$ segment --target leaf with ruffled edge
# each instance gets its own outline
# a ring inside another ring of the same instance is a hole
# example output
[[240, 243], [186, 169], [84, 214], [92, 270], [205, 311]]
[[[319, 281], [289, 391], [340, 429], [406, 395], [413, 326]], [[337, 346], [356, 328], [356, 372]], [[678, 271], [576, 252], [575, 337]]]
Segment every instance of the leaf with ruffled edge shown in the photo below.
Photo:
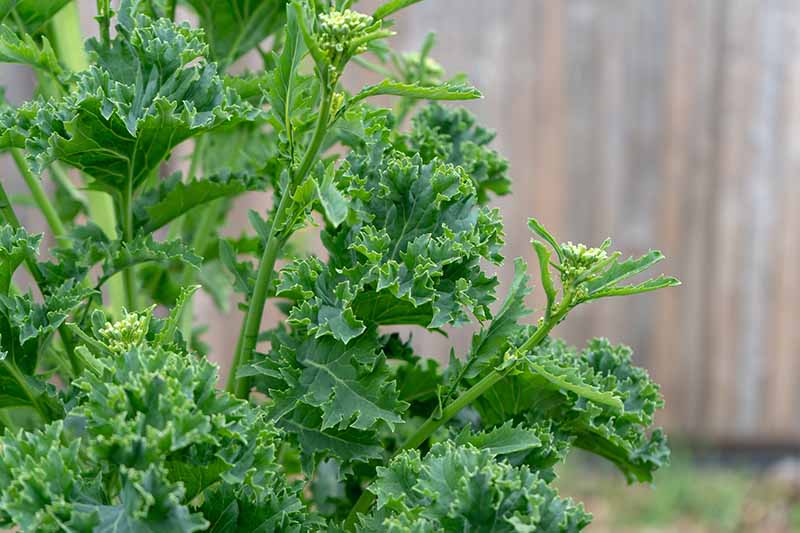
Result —
[[[494, 298], [495, 278], [486, 276], [480, 267], [480, 259], [500, 262], [499, 248], [504, 240], [498, 212], [478, 207], [472, 182], [456, 167], [435, 162], [425, 165], [417, 157], [410, 158], [379, 145], [365, 153], [353, 153], [338, 172], [337, 183], [347, 184], [345, 192], [351, 207], [346, 221], [337, 227], [327, 227], [322, 239], [330, 255], [327, 267], [312, 260], [301, 266], [290, 265], [281, 276], [290, 278], [292, 287], [302, 286], [303, 297], [291, 311], [289, 322], [317, 337], [330, 335], [344, 343], [362, 333], [367, 323], [379, 325], [417, 324], [434, 330], [448, 324], [457, 325], [468, 321], [467, 310], [482, 320], [490, 316], [488, 306]], [[285, 282], [279, 281], [277, 296], [296, 297], [298, 290], [284, 291]], [[295, 269], [312, 269], [317, 274], [297, 279]]]
[[61, 74], [62, 70], [55, 53], [46, 37], [42, 37], [41, 45], [37, 44], [30, 35], [24, 33], [21, 37], [4, 24], [0, 29], [0, 63], [15, 63], [28, 65], [57, 77]]
[[436, 157], [442, 160], [462, 167], [475, 184], [480, 202], [487, 203], [490, 192], [500, 196], [510, 193], [511, 182], [508, 176], [508, 161], [488, 146], [495, 139], [495, 133], [479, 125], [475, 116], [465, 109], [446, 107], [433, 103], [420, 111], [412, 120], [412, 131], [407, 137], [409, 150], [413, 153], [420, 153], [424, 161], [429, 161]]
[[385, 531], [399, 521], [410, 531], [473, 531], [488, 530], [500, 532], [529, 531], [560, 533], [580, 531], [589, 524], [591, 516], [584, 512], [582, 506], [560, 498], [555, 490], [525, 466], [515, 467], [503, 462], [496, 461], [490, 451], [447, 442], [434, 445], [423, 459], [417, 450], [403, 452], [386, 467], [378, 467], [378, 478], [368, 489], [377, 496], [376, 509], [363, 519], [359, 530], [364, 532]]
[[92, 177], [91, 187], [113, 193], [123, 192], [127, 186], [136, 190], [178, 143], [188, 138], [227, 124], [254, 119], [260, 112], [239, 98], [231, 89], [226, 89], [213, 64], [206, 61], [207, 48], [202, 39], [202, 31], [164, 19], [153, 20], [142, 14], [136, 14], [131, 2], [124, 0], [119, 11], [116, 37], [108, 48], [93, 40], [89, 40], [89, 48], [98, 63], [77, 75], [74, 90], [62, 99], [54, 102], [37, 102], [18, 111], [19, 120], [31, 123], [26, 145], [35, 170], [40, 171], [53, 160], [60, 160], [85, 172]]
[[[260, 384], [273, 400], [269, 410], [272, 418], [289, 432], [296, 434], [300, 442], [307, 467], [312, 470], [317, 457], [336, 457], [344, 467], [352, 460], [367, 461], [380, 451], [376, 431], [383, 428], [394, 430], [395, 425], [403, 422], [402, 414], [409, 404], [399, 400], [392, 374], [385, 362], [380, 343], [374, 335], [366, 333], [348, 344], [342, 343], [328, 336], [319, 338], [294, 338], [284, 335], [279, 338], [272, 353], [266, 356], [257, 356], [252, 364], [244, 371], [246, 375], [260, 377]], [[359, 457], [355, 450], [365, 453], [364, 457]]]
[[552, 420], [555, 431], [577, 446], [602, 456], [613, 462], [630, 480], [651, 482], [653, 472], [668, 462], [669, 453], [663, 433], [658, 428], [648, 435], [647, 431], [653, 420], [654, 412], [664, 404], [657, 387], [642, 369], [632, 366], [630, 349], [624, 346], [612, 346], [607, 340], [598, 339], [590, 342], [586, 350], [579, 354], [559, 341], [548, 341], [528, 355], [517, 373], [504, 378], [475, 403], [483, 423], [489, 427], [511, 420], [538, 423]]

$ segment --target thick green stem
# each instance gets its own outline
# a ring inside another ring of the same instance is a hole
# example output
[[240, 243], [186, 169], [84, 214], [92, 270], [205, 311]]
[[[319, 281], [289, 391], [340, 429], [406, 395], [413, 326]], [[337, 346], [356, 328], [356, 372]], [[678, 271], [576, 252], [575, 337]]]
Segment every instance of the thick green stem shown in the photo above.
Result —
[[[53, 45], [62, 63], [74, 73], [88, 69], [89, 63], [84, 48], [83, 38], [80, 25], [80, 18], [77, 3], [73, 0], [58, 12], [51, 20], [52, 27]], [[94, 223], [98, 225], [111, 240], [115, 238], [117, 225], [115, 216], [113, 200], [108, 194], [97, 191], [87, 191], [88, 208], [90, 217]], [[111, 314], [116, 318], [121, 317], [125, 294], [122, 278], [116, 276], [107, 283], [109, 293]]]
[[54, 236], [61, 245], [65, 243], [64, 238], [66, 230], [55, 208], [50, 201], [38, 177], [33, 174], [30, 169], [21, 150], [12, 148], [11, 153], [12, 157], [22, 177], [32, 194], [34, 201], [44, 216]]
[[254, 291], [251, 297], [245, 322], [241, 347], [235, 358], [229, 374], [227, 389], [240, 398], [245, 398], [249, 391], [249, 384], [247, 379], [237, 379], [236, 374], [241, 366], [249, 363], [251, 355], [256, 345], [264, 308], [274, 272], [274, 265], [285, 240], [278, 237], [276, 228], [282, 226], [287, 207], [291, 199], [290, 191], [286, 191], [282, 196], [274, 216], [269, 236], [258, 270]]
[[226, 389], [242, 399], [249, 394], [249, 380], [245, 378], [237, 380], [236, 374], [241, 366], [248, 364], [256, 345], [264, 308], [273, 275], [275, 262], [288, 236], [280, 236], [278, 232], [285, 222], [284, 218], [294, 190], [307, 176], [317, 156], [326, 134], [331, 110], [332, 92], [323, 88], [320, 107], [312, 138], [299, 167], [292, 177], [289, 185], [282, 195], [270, 226], [270, 230], [258, 270], [254, 292], [250, 299], [241, 341], [230, 370]]
[[[121, 211], [120, 215], [122, 219], [123, 239], [126, 243], [130, 243], [133, 239], [133, 216], [132, 201], [133, 197], [132, 182], [130, 179], [126, 188], [122, 195], [121, 204], [120, 202]], [[124, 269], [122, 273], [125, 292], [125, 301], [129, 311], [134, 311], [138, 309], [138, 295], [135, 276], [135, 266], [131, 265]]]

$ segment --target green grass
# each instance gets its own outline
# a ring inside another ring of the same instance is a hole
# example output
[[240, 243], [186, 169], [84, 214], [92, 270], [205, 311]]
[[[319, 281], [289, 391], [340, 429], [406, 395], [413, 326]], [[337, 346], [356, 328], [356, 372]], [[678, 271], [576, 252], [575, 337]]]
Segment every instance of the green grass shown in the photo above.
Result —
[[558, 469], [560, 479], [556, 482], [563, 494], [584, 502], [586, 507], [596, 518], [587, 531], [591, 533], [616, 532], [699, 532], [720, 533], [737, 532], [778, 533], [800, 531], [800, 492], [797, 485], [779, 480], [769, 474], [745, 468], [725, 468], [718, 466], [701, 466], [694, 464], [687, 453], [679, 453], [674, 456], [672, 465], [658, 473], [654, 486], [628, 486], [620, 475], [608, 467], [581, 455], [576, 455]]

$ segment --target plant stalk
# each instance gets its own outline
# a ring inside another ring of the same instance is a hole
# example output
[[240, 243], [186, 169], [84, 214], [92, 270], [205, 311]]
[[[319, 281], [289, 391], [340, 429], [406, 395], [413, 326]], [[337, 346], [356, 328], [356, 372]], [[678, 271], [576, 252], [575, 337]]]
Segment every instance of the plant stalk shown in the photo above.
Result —
[[[130, 243], [133, 239], [133, 226], [132, 199], [133, 195], [132, 186], [132, 180], [129, 179], [125, 190], [122, 195], [120, 204], [122, 221], [123, 239], [125, 243]], [[134, 265], [130, 265], [122, 271], [123, 280], [125, 292], [125, 301], [129, 311], [133, 311], [138, 310], [138, 296], [135, 277], [135, 269]]]
[[283, 225], [287, 209], [296, 186], [306, 178], [317, 156], [326, 135], [332, 102], [332, 94], [323, 83], [320, 108], [313, 135], [300, 166], [281, 197], [270, 227], [270, 231], [258, 270], [254, 292], [250, 300], [242, 334], [241, 347], [236, 353], [228, 378], [226, 389], [240, 398], [245, 398], [249, 391], [249, 380], [245, 378], [237, 380], [236, 374], [241, 366], [248, 364], [256, 345], [264, 307], [273, 276], [275, 262], [288, 236], [279, 236], [278, 231]]
[[44, 216], [56, 240], [61, 244], [65, 244], [64, 238], [66, 230], [55, 208], [50, 201], [38, 177], [33, 174], [29, 167], [21, 150], [15, 148], [11, 150], [11, 155], [22, 177], [29, 189], [37, 206]]
[[[67, 4], [51, 19], [53, 43], [54, 48], [63, 64], [73, 72], [79, 72], [87, 69], [89, 65], [88, 59], [84, 51], [77, 1], [73, 0]], [[90, 217], [104, 232], [111, 240], [116, 237], [117, 226], [113, 200], [108, 194], [98, 191], [87, 191], [88, 209]], [[112, 316], [116, 318], [122, 317], [122, 309], [125, 298], [125, 291], [122, 279], [118, 275], [108, 281], [109, 306]]]

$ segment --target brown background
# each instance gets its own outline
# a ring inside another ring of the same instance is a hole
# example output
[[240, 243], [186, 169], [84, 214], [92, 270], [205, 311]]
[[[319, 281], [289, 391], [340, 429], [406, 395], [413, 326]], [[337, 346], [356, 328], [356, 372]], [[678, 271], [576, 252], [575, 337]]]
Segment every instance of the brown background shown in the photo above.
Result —
[[[511, 160], [515, 193], [499, 201], [508, 229], [507, 257], [523, 256], [535, 265], [525, 221], [531, 215], [540, 219], [561, 239], [598, 244], [608, 235], [625, 254], [639, 254], [654, 246], [669, 257], [659, 269], [682, 279], [684, 286], [659, 293], [590, 305], [575, 312], [556, 332], [577, 344], [596, 334], [632, 345], [639, 360], [662, 385], [668, 405], [659, 422], [708, 442], [800, 443], [800, 235], [800, 2], [793, 0], [552, 0], [427, 0], [400, 15], [394, 45], [401, 50], [416, 50], [429, 30], [439, 33], [433, 56], [451, 72], [466, 72], [487, 97], [468, 106], [498, 133], [496, 148]], [[200, 304], [218, 360], [225, 359], [235, 343], [240, 315], [231, 311], [229, 319]], [[444, 358], [453, 344], [462, 354], [470, 336], [464, 329], [445, 339], [414, 332], [415, 343], [423, 353]], [[30, 89], [30, 79], [24, 71], [3, 67], [0, 81], [17, 101]], [[0, 159], [1, 179], [16, 179], [7, 159]], [[94, 1], [80, 2], [89, 30]], [[263, 209], [263, 197], [246, 203]], [[377, 2], [361, 2], [364, 12]], [[350, 83], [356, 84], [360, 74], [351, 73]], [[511, 261], [500, 272], [507, 279]], [[530, 305], [541, 303], [535, 293]]]

